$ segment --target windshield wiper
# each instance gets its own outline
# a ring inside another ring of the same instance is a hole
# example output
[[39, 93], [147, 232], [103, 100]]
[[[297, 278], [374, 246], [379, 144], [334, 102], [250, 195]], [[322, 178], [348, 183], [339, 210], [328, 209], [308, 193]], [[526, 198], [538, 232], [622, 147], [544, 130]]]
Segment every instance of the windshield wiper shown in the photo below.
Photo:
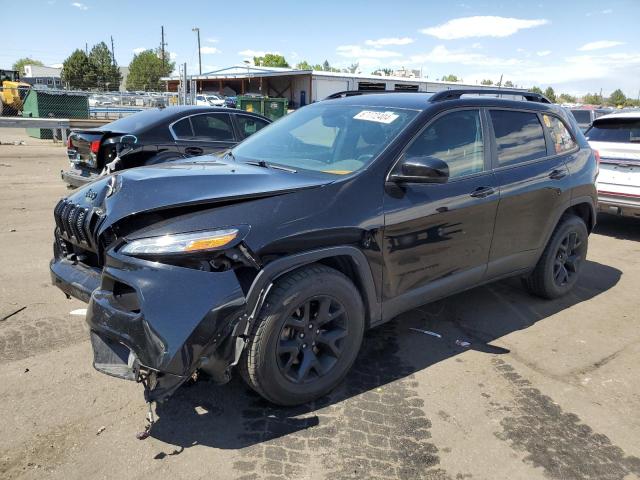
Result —
[[258, 166], [264, 168], [268, 168], [280, 170], [289, 172], [290, 173], [297, 173], [297, 170], [287, 167], [276, 164], [270, 164], [263, 160], [259, 160], [261, 161], [245, 161], [246, 164]]

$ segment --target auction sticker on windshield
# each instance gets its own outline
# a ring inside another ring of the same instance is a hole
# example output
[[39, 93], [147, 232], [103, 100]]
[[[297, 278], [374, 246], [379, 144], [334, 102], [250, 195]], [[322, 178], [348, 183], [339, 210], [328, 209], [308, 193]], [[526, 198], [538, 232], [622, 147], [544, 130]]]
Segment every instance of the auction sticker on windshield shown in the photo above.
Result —
[[354, 119], [363, 120], [381, 123], [389, 124], [396, 120], [400, 116], [394, 112], [386, 111], [387, 112], [369, 111], [365, 110], [360, 112], [353, 117]]

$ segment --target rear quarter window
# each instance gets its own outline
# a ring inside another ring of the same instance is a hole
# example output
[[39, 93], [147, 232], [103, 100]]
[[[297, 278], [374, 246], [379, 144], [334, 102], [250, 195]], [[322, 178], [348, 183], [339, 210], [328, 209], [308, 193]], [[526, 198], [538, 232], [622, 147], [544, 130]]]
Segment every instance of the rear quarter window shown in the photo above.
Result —
[[531, 112], [500, 110], [491, 110], [490, 114], [496, 139], [498, 162], [500, 166], [507, 166], [529, 161], [547, 156], [546, 143], [542, 126], [536, 114]]
[[545, 125], [549, 132], [554, 150], [556, 154], [564, 153], [574, 149], [578, 146], [571, 134], [563, 122], [559, 119], [553, 116], [547, 115], [543, 115], [542, 117]]

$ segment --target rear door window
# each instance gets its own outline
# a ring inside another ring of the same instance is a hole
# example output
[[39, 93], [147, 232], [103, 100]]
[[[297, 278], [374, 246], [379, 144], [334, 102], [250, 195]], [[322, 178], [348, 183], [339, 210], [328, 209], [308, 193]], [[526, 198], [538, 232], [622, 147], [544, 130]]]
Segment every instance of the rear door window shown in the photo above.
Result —
[[191, 117], [194, 134], [193, 140], [210, 141], [234, 141], [233, 129], [230, 118], [228, 114], [218, 114], [212, 113], [208, 114], [195, 115]]
[[571, 112], [576, 120], [579, 124], [587, 124], [591, 123], [591, 111], [589, 110], [571, 110]]
[[547, 156], [546, 143], [542, 126], [536, 114], [531, 112], [500, 110], [491, 110], [490, 114], [496, 139], [498, 162], [499, 166], [507, 166], [529, 161]]
[[543, 121], [549, 132], [554, 150], [556, 154], [561, 154], [575, 149], [577, 145], [571, 134], [562, 121], [554, 116], [548, 115], [542, 115]]
[[177, 139], [190, 139], [193, 137], [193, 133], [190, 122], [189, 118], [185, 118], [173, 124], [171, 128], [174, 134]]
[[619, 119], [612, 118], [596, 121], [594, 124], [585, 134], [588, 140], [592, 141], [605, 142], [630, 143], [640, 143], [640, 119]]

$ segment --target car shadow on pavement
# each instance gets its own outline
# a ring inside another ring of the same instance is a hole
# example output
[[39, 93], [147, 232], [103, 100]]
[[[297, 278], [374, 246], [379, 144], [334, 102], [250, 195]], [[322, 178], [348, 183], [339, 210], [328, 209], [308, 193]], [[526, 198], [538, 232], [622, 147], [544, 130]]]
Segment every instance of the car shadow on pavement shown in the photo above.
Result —
[[598, 216], [597, 222], [594, 233], [608, 236], [623, 240], [640, 241], [640, 219], [612, 215], [600, 213]]
[[[152, 437], [183, 448], [200, 445], [224, 449], [239, 449], [276, 439], [292, 446], [307, 441], [305, 448], [310, 448], [318, 435], [330, 443], [332, 436], [368, 416], [374, 419], [380, 408], [388, 408], [387, 414], [399, 416], [396, 421], [402, 430], [411, 432], [417, 445], [429, 436], [430, 423], [425, 416], [412, 374], [471, 349], [493, 355], [509, 353], [507, 349], [492, 345], [493, 341], [518, 330], [526, 329], [542, 320], [554, 321], [550, 316], [594, 297], [616, 285], [622, 274], [618, 269], [587, 260], [576, 288], [564, 297], [551, 301], [530, 296], [522, 287], [518, 279], [511, 279], [468, 291], [405, 313], [392, 321], [366, 333], [361, 352], [347, 377], [337, 389], [318, 401], [292, 408], [274, 406], [250, 390], [237, 376], [228, 385], [216, 386], [204, 379], [182, 389], [165, 402], [157, 405], [158, 420], [151, 432]], [[417, 331], [412, 328], [433, 332], [440, 337]], [[435, 447], [425, 444], [425, 455]]]

